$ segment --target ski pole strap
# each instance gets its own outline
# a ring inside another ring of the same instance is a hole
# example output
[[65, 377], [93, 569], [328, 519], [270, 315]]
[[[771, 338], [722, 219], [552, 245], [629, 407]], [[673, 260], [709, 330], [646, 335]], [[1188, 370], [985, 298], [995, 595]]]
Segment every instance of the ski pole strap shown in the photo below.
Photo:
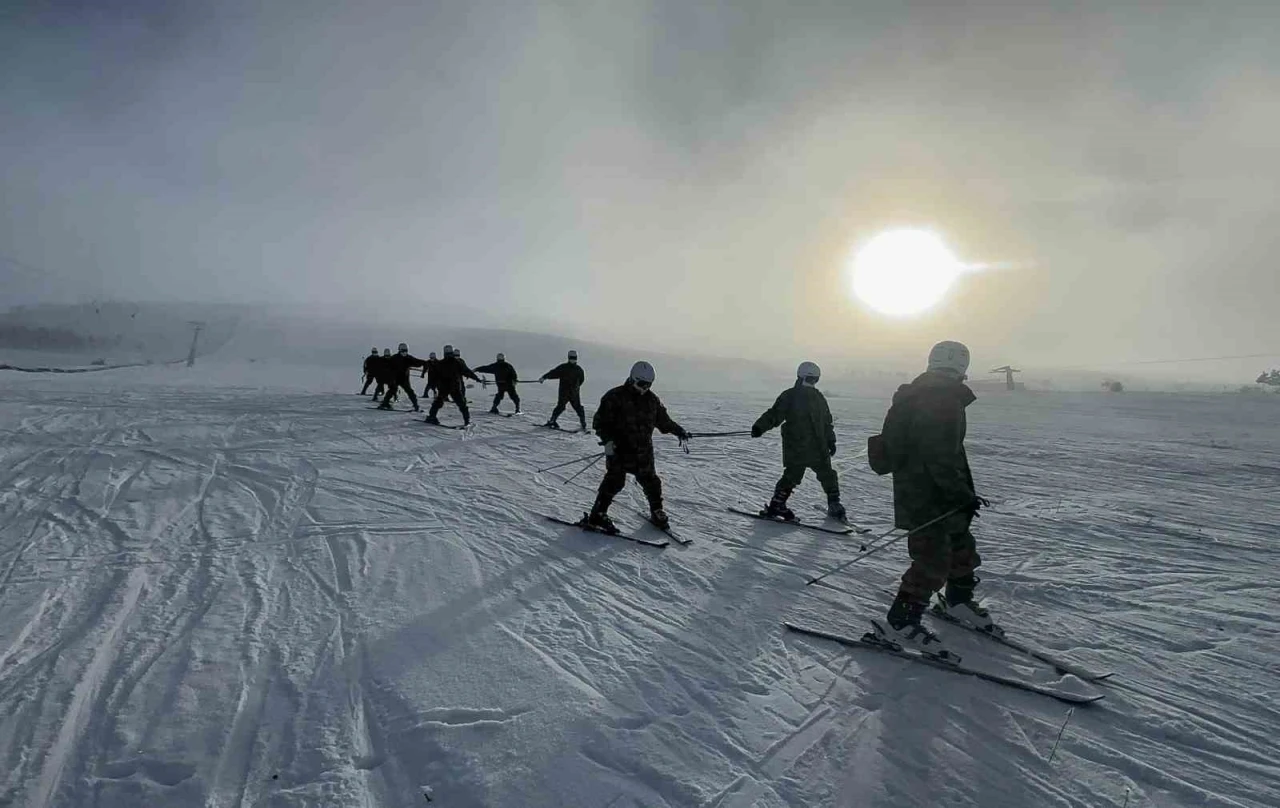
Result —
[[539, 469], [536, 469], [536, 473], [540, 473], [560, 468], [604, 456], [604, 452], [601, 452], [588, 455], [548, 467]]
[[708, 433], [689, 433], [689, 438], [733, 437], [736, 436], [744, 436], [752, 434], [750, 430], [744, 430], [740, 431], [735, 431]]
[[[904, 533], [873, 547], [850, 560], [822, 574], [807, 580], [806, 586], [816, 583], [888, 547], [897, 542], [965, 510], [968, 506], [957, 507]], [[877, 537], [873, 542], [879, 542], [894, 533], [898, 528], [893, 528]]]

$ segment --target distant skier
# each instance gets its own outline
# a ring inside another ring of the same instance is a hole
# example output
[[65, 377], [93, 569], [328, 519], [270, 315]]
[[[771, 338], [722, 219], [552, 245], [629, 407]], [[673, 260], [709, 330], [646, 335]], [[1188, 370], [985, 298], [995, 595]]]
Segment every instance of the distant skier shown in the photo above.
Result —
[[427, 423], [439, 425], [438, 412], [447, 400], [453, 400], [463, 416], [464, 426], [470, 423], [469, 409], [462, 393], [465, 377], [480, 382], [479, 377], [455, 354], [451, 345], [446, 345], [443, 352], [445, 356], [437, 362], [433, 375], [436, 387], [436, 395], [426, 418]]
[[581, 388], [585, 381], [585, 373], [578, 365], [578, 356], [576, 350], [569, 350], [567, 361], [547, 372], [538, 381], [543, 382], [549, 379], [559, 380], [558, 401], [546, 425], [559, 430], [558, 419], [568, 405], [572, 405], [580, 420], [580, 429], [585, 432], [587, 428], [586, 423], [585, 411], [581, 402]]
[[415, 367], [422, 367], [426, 362], [411, 355], [405, 342], [399, 344], [397, 354], [385, 360], [387, 364], [389, 379], [387, 392], [379, 409], [392, 410], [392, 398], [401, 388], [406, 392], [412, 404], [412, 409], [416, 412], [420, 411], [418, 399], [410, 384], [410, 370]]
[[670, 524], [663, 508], [662, 483], [655, 470], [652, 434], [655, 428], [665, 434], [673, 434], [682, 442], [689, 440], [689, 434], [670, 418], [663, 404], [651, 390], [656, 373], [648, 361], [635, 362], [626, 383], [605, 393], [593, 418], [593, 429], [604, 445], [606, 461], [606, 472], [600, 484], [595, 502], [586, 519], [586, 525], [612, 534], [618, 530], [607, 514], [612, 501], [625, 485], [627, 473], [633, 475], [644, 491], [650, 507], [650, 517], [654, 524], [664, 529]]
[[421, 370], [420, 378], [426, 378], [426, 385], [424, 389], [423, 396], [425, 398], [431, 397], [436, 388], [433, 378], [433, 373], [435, 368], [439, 361], [435, 352], [429, 352], [429, 357], [424, 364]]
[[822, 371], [815, 363], [806, 361], [799, 366], [794, 386], [782, 392], [772, 406], [756, 421], [751, 430], [752, 437], [758, 437], [781, 424], [784, 470], [765, 511], [766, 516], [794, 521], [796, 515], [786, 506], [789, 497], [802, 480], [807, 469], [812, 469], [826, 494], [828, 515], [843, 521], [847, 514], [841, 502], [838, 477], [830, 461], [837, 448], [831, 413], [825, 397], [816, 388]]
[[966, 345], [948, 340], [932, 347], [926, 372], [896, 392], [882, 432], [892, 459], [895, 527], [910, 531], [953, 510], [959, 512], [907, 538], [911, 565], [903, 576], [898, 593], [886, 617], [887, 629], [880, 633], [904, 645], [931, 652], [945, 651], [940, 639], [920, 621], [933, 593], [946, 586], [942, 607], [963, 623], [980, 628], [990, 627], [993, 622], [987, 611], [973, 599], [978, 579], [974, 572], [981, 562], [969, 525], [985, 502], [976, 492], [964, 445], [966, 434], [966, 408], [977, 398], [964, 382], [971, 357]]
[[369, 356], [365, 357], [363, 364], [363, 369], [364, 383], [360, 395], [368, 395], [368, 389], [376, 381], [375, 376], [375, 370], [380, 360], [377, 348], [373, 347]]
[[383, 397], [385, 392], [392, 382], [391, 353], [390, 348], [385, 348], [382, 356], [375, 364], [374, 371], [375, 375], [376, 387], [373, 396], [375, 400]]
[[509, 396], [515, 406], [515, 414], [520, 414], [521, 410], [520, 398], [517, 392], [518, 375], [514, 367], [506, 361], [504, 353], [498, 353], [494, 363], [476, 368], [475, 373], [487, 373], [494, 376], [497, 387], [497, 391], [489, 413], [499, 413], [499, 405], [505, 396]]

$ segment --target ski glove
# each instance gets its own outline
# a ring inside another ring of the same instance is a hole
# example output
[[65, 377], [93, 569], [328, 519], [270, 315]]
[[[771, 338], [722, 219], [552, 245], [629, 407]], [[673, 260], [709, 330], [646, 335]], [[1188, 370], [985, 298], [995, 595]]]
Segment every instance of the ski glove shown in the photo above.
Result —
[[751, 438], [758, 438], [763, 435], [763, 431], [759, 427], [753, 426], [751, 430]]
[[609, 459], [615, 455], [616, 449], [614, 441], [609, 441], [603, 442], [604, 452], [604, 456]]
[[834, 456], [837, 450], [837, 446], [835, 442], [829, 443], [829, 452], [830, 456]]

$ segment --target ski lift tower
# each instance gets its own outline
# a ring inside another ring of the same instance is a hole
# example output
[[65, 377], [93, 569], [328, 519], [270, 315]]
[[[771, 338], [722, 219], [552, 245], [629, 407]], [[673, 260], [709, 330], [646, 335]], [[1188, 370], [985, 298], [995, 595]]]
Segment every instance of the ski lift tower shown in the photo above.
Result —
[[189, 325], [193, 326], [193, 335], [189, 353], [186, 363], [186, 367], [190, 368], [194, 365], [196, 356], [197, 346], [199, 333], [204, 327], [205, 323], [196, 321], [189, 321]]
[[1016, 389], [1013, 374], [1018, 373], [1023, 371], [1008, 365], [990, 370], [991, 373], [1004, 373], [1006, 377], [1006, 384], [1007, 390], [1012, 391]]

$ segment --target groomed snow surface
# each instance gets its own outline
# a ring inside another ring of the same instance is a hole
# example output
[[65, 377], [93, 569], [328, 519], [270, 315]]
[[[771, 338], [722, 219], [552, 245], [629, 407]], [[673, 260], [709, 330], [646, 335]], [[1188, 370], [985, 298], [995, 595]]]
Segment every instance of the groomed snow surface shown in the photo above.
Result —
[[[581, 806], [585, 808], [799, 806], [1272, 806], [1280, 804], [1280, 643], [1275, 592], [1280, 448], [1276, 399], [1232, 396], [987, 394], [970, 409], [970, 452], [981, 489], [996, 504], [978, 523], [984, 594], [1011, 633], [1116, 677], [1087, 685], [962, 630], [939, 626], [970, 663], [1107, 696], [1075, 711], [1051, 756], [1069, 707], [1050, 698], [783, 631], [784, 618], [857, 634], [886, 607], [906, 559], [901, 544], [813, 588], [804, 579], [852, 557], [859, 541], [724, 514], [724, 506], [762, 504], [780, 468], [778, 437], [695, 441], [689, 456], [659, 435], [659, 463], [674, 524], [695, 543], [659, 550], [548, 523], [543, 513], [575, 518], [590, 503], [598, 468], [571, 483], [534, 469], [598, 451], [593, 438], [535, 429], [550, 409], [554, 386], [525, 385], [527, 420], [477, 414], [474, 434], [431, 428], [405, 412], [378, 412], [344, 386], [356, 373], [243, 367], [143, 368], [74, 377], [0, 376], [0, 806]], [[841, 445], [840, 468], [849, 511], [877, 533], [889, 528], [890, 487], [855, 455], [882, 418], [886, 391], [829, 390]], [[661, 388], [673, 416], [692, 430], [745, 429], [769, 399], [685, 394]], [[630, 528], [658, 536], [635, 516], [641, 495], [629, 485], [612, 512]], [[822, 493], [810, 476], [793, 501], [801, 517], [815, 520]], [[482, 412], [487, 392], [470, 394]]]

